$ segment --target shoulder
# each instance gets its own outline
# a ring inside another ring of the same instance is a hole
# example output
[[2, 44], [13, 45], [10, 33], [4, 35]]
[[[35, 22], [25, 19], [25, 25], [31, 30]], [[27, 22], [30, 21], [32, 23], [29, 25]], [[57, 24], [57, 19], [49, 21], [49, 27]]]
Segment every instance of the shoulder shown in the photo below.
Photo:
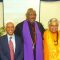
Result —
[[15, 28], [15, 32], [18, 31], [22, 30], [24, 21], [22, 22], [17, 24]]
[[41, 23], [36, 21], [38, 25], [43, 25]]
[[23, 42], [23, 39], [19, 36], [15, 34], [15, 39], [19, 41]]
[[1, 44], [6, 41], [7, 37], [7, 35], [2, 35], [4, 36], [0, 36], [0, 44]]
[[49, 31], [50, 32], [47, 28], [44, 32], [43, 37], [44, 40], [46, 40], [49, 35]]
[[19, 36], [15, 34], [15, 38], [20, 39], [21, 39], [20, 36]]
[[43, 26], [40, 22], [37, 22], [39, 29], [43, 34], [45, 30]]
[[44, 33], [45, 32], [48, 32], [49, 30], [50, 29], [45, 29]]
[[44, 29], [43, 25], [42, 24], [42, 23], [36, 21], [38, 25], [38, 26], [40, 29]]
[[49, 30], [47, 29], [45, 30], [43, 35], [47, 36], [49, 32]]
[[4, 39], [8, 36], [6, 35], [2, 35], [4, 36], [0, 36], [0, 39]]
[[21, 26], [22, 26], [24, 21], [22, 22], [17, 24], [16, 27]]
[[49, 29], [47, 29], [43, 32], [45, 33], [49, 33]]

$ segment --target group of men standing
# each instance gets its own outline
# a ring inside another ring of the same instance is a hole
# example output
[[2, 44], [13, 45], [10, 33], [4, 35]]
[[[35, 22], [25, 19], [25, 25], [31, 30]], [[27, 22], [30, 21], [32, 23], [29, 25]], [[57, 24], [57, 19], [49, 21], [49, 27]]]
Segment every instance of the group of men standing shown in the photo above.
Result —
[[25, 20], [22, 22], [18, 24], [17, 25], [15, 28], [14, 23], [13, 21], [8, 21], [5, 26], [5, 29], [7, 34], [1, 37], [0, 38], [0, 60], [60, 60], [60, 52], [59, 54], [60, 50], [60, 42], [59, 44], [60, 39], [59, 41], [60, 37], [59, 38], [60, 34], [58, 31], [58, 20], [56, 18], [52, 18], [49, 22], [48, 24], [49, 28], [49, 29], [45, 31], [45, 30], [41, 23], [37, 22], [36, 19], [36, 12], [33, 8], [29, 8], [26, 13], [26, 20]]

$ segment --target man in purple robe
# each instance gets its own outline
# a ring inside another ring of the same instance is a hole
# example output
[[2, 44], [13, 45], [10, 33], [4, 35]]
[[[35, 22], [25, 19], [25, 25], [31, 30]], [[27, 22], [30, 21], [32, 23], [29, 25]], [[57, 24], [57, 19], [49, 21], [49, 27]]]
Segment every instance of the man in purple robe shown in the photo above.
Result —
[[26, 16], [26, 20], [25, 20], [21, 23], [20, 23], [16, 26], [15, 33], [16, 34], [22, 37], [24, 44], [24, 60], [43, 60], [43, 48], [42, 39], [43, 41], [42, 37], [44, 30], [44, 29], [41, 23], [35, 21], [36, 19], [36, 12], [33, 8], [29, 8], [27, 11]]

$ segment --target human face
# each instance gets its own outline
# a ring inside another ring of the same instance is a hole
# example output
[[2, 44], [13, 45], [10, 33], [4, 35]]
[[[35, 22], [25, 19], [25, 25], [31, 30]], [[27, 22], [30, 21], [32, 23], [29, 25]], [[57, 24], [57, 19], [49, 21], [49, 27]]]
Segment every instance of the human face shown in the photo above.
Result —
[[33, 11], [29, 13], [28, 17], [28, 21], [32, 23], [33, 22], [35, 21], [36, 17], [35, 11], [34, 13]]
[[10, 22], [6, 24], [6, 30], [7, 34], [12, 35], [13, 35], [15, 28], [14, 29], [14, 24], [11, 22]]
[[58, 30], [58, 24], [55, 22], [53, 22], [53, 23], [49, 25], [49, 29], [52, 33], [56, 33]]

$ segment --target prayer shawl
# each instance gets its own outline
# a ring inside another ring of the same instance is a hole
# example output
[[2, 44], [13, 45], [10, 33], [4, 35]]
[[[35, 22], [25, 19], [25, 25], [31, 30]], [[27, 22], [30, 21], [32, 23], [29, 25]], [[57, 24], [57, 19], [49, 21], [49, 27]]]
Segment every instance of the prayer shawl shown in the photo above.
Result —
[[[33, 47], [32, 39], [31, 36], [28, 24], [27, 20], [25, 20], [23, 24], [23, 29], [22, 33], [23, 31], [24, 44], [24, 60], [34, 60]], [[41, 32], [39, 30], [37, 23], [35, 21], [35, 25], [36, 37], [36, 60], [43, 60], [43, 50], [42, 39]]]

